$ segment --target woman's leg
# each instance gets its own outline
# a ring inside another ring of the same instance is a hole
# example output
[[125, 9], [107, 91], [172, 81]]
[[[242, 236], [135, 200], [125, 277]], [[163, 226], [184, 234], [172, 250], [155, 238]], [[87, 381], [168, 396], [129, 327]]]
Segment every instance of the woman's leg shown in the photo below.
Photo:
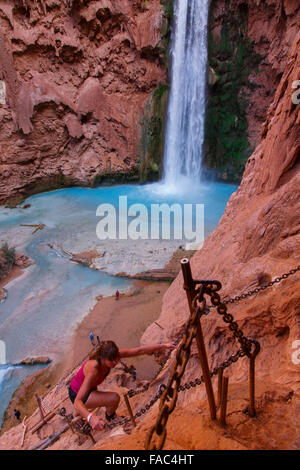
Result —
[[119, 404], [120, 398], [120, 397], [117, 393], [111, 392], [104, 392], [94, 391], [92, 392], [91, 392], [85, 404], [88, 409], [91, 409], [105, 406], [108, 414], [111, 415], [115, 412]]

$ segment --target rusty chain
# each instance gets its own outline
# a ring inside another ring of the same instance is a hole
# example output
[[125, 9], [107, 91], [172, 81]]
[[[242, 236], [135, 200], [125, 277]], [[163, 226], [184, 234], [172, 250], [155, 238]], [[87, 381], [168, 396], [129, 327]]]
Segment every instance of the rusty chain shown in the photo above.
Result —
[[[201, 297], [201, 303], [199, 302], [198, 307], [194, 309], [187, 322], [181, 343], [177, 351], [175, 360], [173, 365], [172, 372], [167, 385], [161, 397], [159, 408], [159, 414], [155, 425], [151, 427], [146, 440], [145, 448], [153, 450], [162, 449], [166, 438], [166, 424], [169, 416], [173, 411], [176, 406], [181, 379], [185, 371], [186, 366], [190, 357], [191, 347], [192, 340], [193, 340], [197, 333], [197, 324], [205, 310], [206, 300], [202, 299], [203, 287], [202, 285], [198, 294], [199, 301]], [[151, 447], [151, 442], [154, 432], [155, 432], [159, 439], [158, 441], [158, 445], [154, 444]], [[175, 386], [173, 389], [173, 384], [175, 381]]]
[[[197, 332], [197, 323], [203, 315], [207, 315], [209, 310], [206, 306], [205, 294], [209, 295], [213, 306], [217, 308], [218, 313], [223, 316], [223, 321], [229, 324], [229, 329], [241, 345], [240, 350], [219, 366], [214, 368], [210, 373], [211, 376], [216, 375], [219, 369], [228, 367], [242, 357], [246, 355], [255, 359], [260, 350], [260, 346], [257, 341], [246, 337], [235, 321], [232, 315], [228, 313], [226, 305], [222, 302], [217, 291], [221, 288], [221, 284], [216, 281], [195, 281], [195, 285], [201, 284], [195, 291], [195, 295], [192, 304], [192, 312], [186, 326], [183, 338], [179, 348], [177, 352], [171, 375], [166, 388], [162, 395], [156, 424], [150, 428], [145, 445], [145, 449], [157, 450], [161, 450], [164, 445], [166, 437], [166, 426], [169, 416], [175, 408], [179, 391], [182, 391], [201, 384], [204, 380], [203, 376], [187, 383], [183, 387], [180, 383], [190, 356], [191, 343]], [[158, 437], [157, 442], [151, 442], [155, 432]], [[254, 343], [254, 351], [251, 350]], [[173, 388], [173, 382], [175, 382], [175, 388]]]
[[269, 287], [271, 287], [277, 283], [278, 283], [299, 271], [300, 271], [300, 265], [292, 269], [288, 272], [274, 279], [274, 280], [267, 283], [248, 292], [223, 301], [224, 304], [228, 304], [245, 299], [266, 289]]
[[[185, 328], [182, 341], [176, 354], [176, 360], [175, 364], [177, 364], [181, 361], [182, 366], [180, 376], [180, 380], [184, 372], [187, 363], [190, 356], [190, 348], [192, 340], [196, 334], [197, 328], [197, 323], [199, 319], [199, 311], [195, 311], [194, 316], [189, 318]], [[174, 378], [174, 371], [169, 380], [168, 387], [163, 384], [159, 387], [159, 391], [157, 393], [148, 404], [144, 406], [141, 410], [136, 413], [134, 417], [135, 419], [148, 411], [154, 404], [157, 400], [163, 396], [167, 397], [166, 392], [170, 393], [171, 386]], [[125, 419], [117, 422], [110, 425], [106, 425], [106, 428], [111, 428], [120, 425], [126, 424], [131, 420], [128, 418]], [[147, 387], [144, 387], [141, 391], [135, 392], [131, 390], [127, 393], [130, 397], [134, 396], [148, 389], [150, 384], [147, 384]], [[159, 373], [162, 369], [166, 363], [171, 353], [171, 350], [165, 359], [156, 376], [157, 377]], [[182, 350], [184, 350], [185, 358], [184, 362], [180, 359]], [[176, 341], [177, 343], [181, 340], [179, 336]], [[178, 387], [181, 383], [177, 380]], [[178, 390], [177, 389], [176, 398], [177, 399]], [[175, 407], [176, 399], [173, 407]]]
[[[190, 355], [186, 350], [190, 349], [191, 342], [195, 334], [195, 330], [192, 334], [188, 333], [191, 324], [193, 325], [199, 319], [200, 312], [198, 311], [195, 315], [195, 320], [189, 320], [186, 326], [184, 334], [180, 335], [180, 339], [184, 336], [188, 335], [182, 342], [180, 346], [181, 349], [185, 350], [186, 354], [186, 358], [184, 362], [184, 367], [178, 377], [181, 379]], [[149, 411], [149, 410], [163, 394], [167, 395], [168, 386], [161, 384], [159, 390], [151, 400], [138, 411], [134, 414], [134, 419], [138, 418]], [[232, 364], [238, 361], [238, 359], [245, 356], [246, 352], [241, 348], [236, 354], [232, 355], [220, 365], [216, 367], [210, 372], [211, 376], [217, 375], [220, 368], [224, 369], [228, 367]], [[181, 386], [180, 382], [177, 389], [177, 393], [184, 391], [202, 384], [204, 380], [203, 376], [201, 376], [192, 381], [187, 382]], [[105, 430], [111, 430], [118, 426], [124, 426], [130, 423], [131, 419], [128, 417], [122, 417], [122, 419], [114, 422], [105, 424]], [[150, 384], [147, 384], [143, 389], [136, 392], [132, 390], [130, 396], [128, 391], [128, 396], [133, 397], [149, 389]], [[89, 425], [85, 424], [87, 429], [84, 429], [77, 424], [77, 430], [85, 434], [91, 431]], [[168, 354], [156, 375], [157, 376], [164, 366], [169, 358], [171, 351]], [[173, 400], [174, 404], [170, 412], [171, 413], [175, 407], [177, 398]], [[180, 350], [176, 353], [176, 359], [180, 354]], [[205, 308], [202, 315], [207, 315]], [[162, 447], [164, 443], [165, 436], [163, 437]], [[258, 343], [254, 340], [249, 340], [252, 342]], [[176, 364], [173, 367], [173, 371]]]
[[74, 433], [74, 431], [81, 434], [88, 435], [92, 432], [92, 428], [89, 423], [85, 422], [82, 418], [77, 421], [74, 422], [73, 419], [74, 418], [73, 413], [67, 414], [66, 410], [64, 407], [60, 408], [58, 414], [65, 419], [69, 426], [72, 430]]
[[[212, 305], [216, 308], [218, 313], [223, 317], [223, 321], [228, 324], [228, 326], [234, 337], [238, 340], [241, 345], [242, 350], [246, 355], [250, 357], [253, 340], [246, 337], [241, 329], [240, 330], [236, 321], [235, 323], [233, 315], [232, 315], [227, 312], [227, 307], [224, 302], [221, 302], [220, 295], [216, 292], [212, 292], [208, 287], [204, 287], [205, 293], [211, 296], [211, 301]], [[198, 302], [199, 293], [199, 289], [195, 291], [197, 293], [194, 300], [194, 304]]]
[[[161, 396], [163, 392], [164, 391], [160, 390], [156, 394], [150, 401], [150, 402], [143, 406], [139, 411], [135, 413], [134, 418], [135, 419], [136, 419], [149, 411], [149, 410], [154, 404]], [[127, 424], [132, 420], [128, 417], [126, 417], [118, 421], [111, 423], [105, 425], [105, 429], [109, 429], [110, 430], [117, 426], [122, 426]]]
[[[168, 387], [164, 384], [159, 385], [159, 390], [152, 399], [137, 412], [135, 413], [134, 418], [136, 419], [146, 413], [162, 395], [164, 390]], [[238, 361], [240, 358], [245, 356], [245, 353], [241, 348], [236, 354], [232, 355], [220, 365], [215, 367], [211, 372], [211, 377], [218, 374], [218, 369], [223, 368], [224, 369], [228, 367], [232, 364]], [[203, 376], [201, 376], [178, 387], [178, 393], [200, 385], [202, 384], [204, 380]], [[115, 422], [110, 424], [106, 424], [105, 429], [112, 429], [117, 426], [122, 425], [128, 424], [130, 422], [130, 418], [125, 418], [120, 421]], [[142, 392], [139, 391], [138, 394]]]
[[[167, 388], [165, 384], [161, 384], [158, 391], [149, 402], [145, 405], [138, 411], [134, 415], [134, 419], [136, 419], [147, 413], [150, 409], [162, 395], [164, 390]], [[239, 358], [245, 356], [245, 354], [241, 349], [234, 355], [232, 355], [219, 366], [215, 367], [211, 372], [211, 376], [217, 375], [219, 368], [227, 368], [233, 363], [237, 362]], [[204, 380], [203, 376], [195, 379], [184, 384], [179, 386], [178, 391], [179, 393], [202, 384]], [[105, 423], [105, 430], [111, 430], [118, 426], [123, 426], [130, 423], [131, 419], [129, 417], [125, 417], [120, 420], [110, 423]], [[76, 429], [82, 433], [82, 429], [77, 425]], [[65, 416], [62, 413], [61, 416]]]

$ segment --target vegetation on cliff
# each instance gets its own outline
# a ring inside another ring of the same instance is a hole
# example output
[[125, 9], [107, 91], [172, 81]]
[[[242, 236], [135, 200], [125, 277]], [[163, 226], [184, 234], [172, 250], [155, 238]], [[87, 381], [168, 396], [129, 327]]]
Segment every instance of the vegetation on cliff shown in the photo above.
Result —
[[223, 11], [221, 21], [221, 27], [219, 35], [212, 33], [212, 29], [215, 25], [214, 10], [217, 4], [212, 4], [209, 21], [208, 46], [209, 85], [206, 121], [205, 154], [205, 165], [210, 168], [214, 168], [219, 178], [236, 182], [240, 180], [243, 173], [246, 160], [253, 151], [248, 140], [248, 124], [246, 111], [247, 105], [246, 90], [252, 90], [256, 85], [249, 80], [249, 76], [253, 71], [257, 71], [261, 58], [254, 50], [253, 45], [247, 36], [247, 21], [248, 11], [247, 7], [238, 7], [233, 12], [230, 6], [230, 0], [226, 0], [226, 6]]
[[2, 278], [9, 272], [13, 265], [15, 261], [16, 254], [15, 249], [14, 247], [9, 247], [8, 243], [3, 243], [0, 249], [0, 279]]
[[140, 163], [140, 178], [141, 182], [158, 180], [162, 172], [162, 164], [164, 145], [164, 134], [167, 102], [169, 86], [165, 84], [160, 84], [151, 94], [142, 117], [142, 131], [141, 140]]

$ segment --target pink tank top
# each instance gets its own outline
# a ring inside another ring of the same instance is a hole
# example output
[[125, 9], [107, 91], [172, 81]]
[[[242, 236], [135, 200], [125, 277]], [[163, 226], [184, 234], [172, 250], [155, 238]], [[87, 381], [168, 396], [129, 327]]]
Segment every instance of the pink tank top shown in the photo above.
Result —
[[[84, 372], [84, 368], [85, 364], [89, 361], [86, 361], [81, 367], [73, 379], [70, 384], [71, 389], [77, 394], [85, 378]], [[102, 375], [96, 383], [95, 383], [93, 388], [94, 388], [98, 387], [96, 386], [103, 382], [103, 380], [107, 377], [108, 373], [109, 375], [110, 369], [105, 376]]]
[[86, 361], [81, 367], [71, 382], [70, 386], [73, 391], [77, 394], [83, 382], [85, 377], [84, 372], [83, 370], [86, 363]]

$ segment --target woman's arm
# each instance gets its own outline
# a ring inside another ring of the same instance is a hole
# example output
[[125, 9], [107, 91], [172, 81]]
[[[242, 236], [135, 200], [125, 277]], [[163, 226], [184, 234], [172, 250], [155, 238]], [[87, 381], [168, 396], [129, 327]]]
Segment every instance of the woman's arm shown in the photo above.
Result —
[[120, 358], [132, 357], [141, 355], [146, 354], [150, 354], [157, 351], [167, 349], [172, 349], [175, 347], [173, 343], [165, 343], [161, 344], [158, 344], [146, 346], [142, 346], [137, 348], [123, 349], [118, 350], [120, 354]]

